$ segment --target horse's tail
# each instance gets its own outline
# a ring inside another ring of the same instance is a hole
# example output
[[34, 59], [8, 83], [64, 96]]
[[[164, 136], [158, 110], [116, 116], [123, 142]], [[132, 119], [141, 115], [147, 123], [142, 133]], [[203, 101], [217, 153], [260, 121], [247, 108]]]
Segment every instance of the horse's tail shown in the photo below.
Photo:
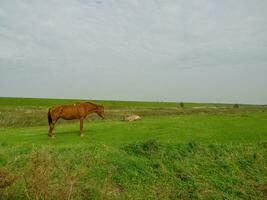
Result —
[[52, 119], [50, 111], [50, 108], [48, 111], [48, 124], [50, 125], [52, 123]]

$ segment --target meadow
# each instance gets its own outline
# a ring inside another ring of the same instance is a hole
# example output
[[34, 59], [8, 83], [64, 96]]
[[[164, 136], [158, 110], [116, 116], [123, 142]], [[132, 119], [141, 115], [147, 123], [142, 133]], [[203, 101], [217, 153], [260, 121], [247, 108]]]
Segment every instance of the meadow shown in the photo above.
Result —
[[[0, 199], [265, 199], [267, 190], [267, 107], [258, 105], [240, 105], [237, 109], [231, 104], [218, 104], [184, 103], [184, 108], [176, 102], [94, 101], [105, 106], [107, 119], [102, 121], [95, 115], [89, 116], [84, 125], [84, 139], [79, 138], [79, 123], [75, 121], [59, 121], [56, 126], [54, 139], [48, 139], [47, 111], [49, 107], [58, 104], [66, 104], [84, 100], [12, 98], [0, 98]], [[122, 121], [122, 117], [127, 114], [139, 114], [143, 120], [132, 122]]]

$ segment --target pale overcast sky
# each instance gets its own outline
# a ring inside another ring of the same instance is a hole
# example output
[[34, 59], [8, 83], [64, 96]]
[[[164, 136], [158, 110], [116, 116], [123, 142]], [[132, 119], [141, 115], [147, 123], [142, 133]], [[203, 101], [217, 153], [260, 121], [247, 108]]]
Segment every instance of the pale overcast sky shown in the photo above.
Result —
[[267, 103], [267, 0], [133, 0], [0, 0], [0, 96], [75, 98], [129, 100], [214, 102], [251, 103]]

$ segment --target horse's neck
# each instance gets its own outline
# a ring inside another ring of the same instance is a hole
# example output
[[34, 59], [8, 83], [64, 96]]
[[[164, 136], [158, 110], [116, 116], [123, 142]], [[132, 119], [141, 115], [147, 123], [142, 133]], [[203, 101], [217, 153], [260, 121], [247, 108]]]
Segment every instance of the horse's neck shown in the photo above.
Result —
[[99, 106], [91, 105], [91, 108], [88, 109], [88, 113], [92, 113], [97, 111], [98, 107]]

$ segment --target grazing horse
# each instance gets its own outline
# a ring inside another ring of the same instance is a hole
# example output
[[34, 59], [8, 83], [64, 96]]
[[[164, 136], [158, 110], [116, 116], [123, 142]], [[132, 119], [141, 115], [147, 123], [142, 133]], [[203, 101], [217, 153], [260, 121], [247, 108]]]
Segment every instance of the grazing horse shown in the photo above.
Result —
[[103, 105], [99, 105], [89, 102], [85, 102], [83, 103], [77, 103], [70, 105], [61, 105], [55, 106], [49, 109], [48, 112], [48, 117], [49, 129], [48, 136], [52, 138], [52, 132], [58, 119], [62, 118], [66, 120], [80, 119], [80, 137], [83, 137], [83, 121], [89, 113], [94, 113], [98, 114], [103, 120], [105, 118], [104, 109]]

